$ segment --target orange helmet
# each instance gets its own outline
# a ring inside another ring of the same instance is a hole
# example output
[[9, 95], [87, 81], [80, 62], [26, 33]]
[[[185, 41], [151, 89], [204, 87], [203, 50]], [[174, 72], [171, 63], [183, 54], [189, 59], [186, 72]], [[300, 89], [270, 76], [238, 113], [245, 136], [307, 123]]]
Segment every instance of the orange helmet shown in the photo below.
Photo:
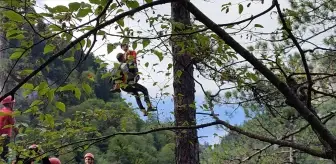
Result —
[[10, 103], [15, 103], [15, 99], [12, 98], [12, 96], [8, 96], [2, 100], [1, 103], [2, 105]]
[[90, 158], [94, 159], [94, 155], [92, 153], [89, 153], [85, 154], [84, 158], [90, 157]]
[[50, 157], [52, 158], [49, 158], [50, 163], [53, 164], [61, 164], [61, 162], [58, 158], [54, 157]]

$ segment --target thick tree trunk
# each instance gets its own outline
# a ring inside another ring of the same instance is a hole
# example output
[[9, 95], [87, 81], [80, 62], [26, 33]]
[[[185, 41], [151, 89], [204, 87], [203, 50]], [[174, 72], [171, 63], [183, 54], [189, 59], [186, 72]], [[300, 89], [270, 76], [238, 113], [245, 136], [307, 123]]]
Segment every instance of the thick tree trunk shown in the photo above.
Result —
[[[191, 56], [185, 52], [182, 54], [180, 54], [181, 48], [177, 42], [184, 42], [183, 46], [187, 46], [191, 42], [186, 36], [176, 37], [172, 39], [173, 62], [174, 70], [174, 81], [173, 85], [174, 89], [174, 104], [175, 126], [187, 126], [196, 125], [196, 111], [193, 106], [195, 99], [195, 83], [193, 79], [193, 73], [194, 69], [192, 64], [190, 64], [191, 60]], [[199, 164], [199, 147], [197, 135], [197, 129], [192, 130], [182, 130], [176, 131], [176, 141], [175, 158], [177, 164]], [[171, 8], [172, 20], [179, 23], [183, 24], [186, 29], [191, 24], [190, 19], [190, 14], [180, 3], [176, 2], [171, 4]], [[178, 29], [173, 26], [173, 33], [181, 31], [183, 29]]]

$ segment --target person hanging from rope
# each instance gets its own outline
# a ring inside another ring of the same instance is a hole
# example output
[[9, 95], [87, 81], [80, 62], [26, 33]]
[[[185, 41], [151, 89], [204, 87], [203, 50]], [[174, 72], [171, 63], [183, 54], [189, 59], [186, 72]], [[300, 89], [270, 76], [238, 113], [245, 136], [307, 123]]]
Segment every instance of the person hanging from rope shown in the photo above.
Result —
[[[123, 58], [124, 59], [130, 64], [130, 72], [138, 74], [136, 78], [139, 78], [137, 65], [137, 55], [135, 51], [133, 50], [129, 50], [129, 45], [125, 43], [123, 43], [120, 45], [122, 50], [124, 51]], [[112, 89], [109, 91], [114, 92], [121, 92], [119, 84], [114, 84]], [[118, 72], [114, 72], [111, 74], [115, 74]], [[117, 69], [113, 70], [116, 71], [117, 71]], [[118, 57], [117, 58], [118, 60]]]
[[[114, 72], [115, 74], [115, 79], [111, 81], [114, 81], [118, 83], [113, 85], [118, 85], [118, 87], [122, 89], [122, 90], [135, 96], [136, 100], [137, 103], [140, 109], [144, 114], [144, 116], [147, 116], [147, 112], [150, 111], [155, 111], [155, 110], [152, 106], [151, 102], [149, 98], [149, 94], [147, 88], [142, 85], [138, 83], [139, 77], [137, 69], [134, 69], [136, 65], [134, 62], [134, 60], [126, 61], [125, 56], [124, 54], [120, 53], [117, 54], [117, 59], [120, 63], [119, 67], [114, 70], [119, 70]], [[143, 93], [144, 95], [144, 99], [147, 105], [147, 110], [145, 110], [144, 106], [143, 106], [140, 98], [139, 91]], [[119, 76], [117, 75], [120, 74]]]
[[6, 161], [8, 160], [7, 154], [9, 153], [9, 149], [7, 145], [8, 145], [12, 136], [15, 137], [15, 136], [18, 132], [18, 129], [14, 127], [15, 121], [14, 117], [12, 115], [15, 102], [14, 95], [9, 95], [11, 96], [8, 96], [1, 101], [1, 103], [4, 107], [0, 109], [0, 114], [1, 112], [0, 119], [0, 140], [3, 150], [0, 156], [1, 156], [2, 159]]

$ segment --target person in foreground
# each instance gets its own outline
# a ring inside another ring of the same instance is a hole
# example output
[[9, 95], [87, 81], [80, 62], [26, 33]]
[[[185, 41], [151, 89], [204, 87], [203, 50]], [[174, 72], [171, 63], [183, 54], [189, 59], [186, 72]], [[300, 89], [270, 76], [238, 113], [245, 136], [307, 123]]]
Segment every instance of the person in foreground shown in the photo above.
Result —
[[91, 153], [86, 153], [84, 157], [85, 163], [86, 164], [94, 164], [94, 155]]
[[3, 150], [0, 156], [3, 160], [8, 161], [8, 157], [9, 149], [7, 145], [11, 142], [10, 141], [11, 137], [15, 137], [18, 131], [15, 127], [13, 127], [15, 123], [15, 120], [13, 116], [12, 117], [14, 105], [15, 104], [15, 100], [13, 96], [8, 96], [2, 100], [1, 103], [3, 106], [4, 107], [0, 109], [0, 143], [2, 147]]

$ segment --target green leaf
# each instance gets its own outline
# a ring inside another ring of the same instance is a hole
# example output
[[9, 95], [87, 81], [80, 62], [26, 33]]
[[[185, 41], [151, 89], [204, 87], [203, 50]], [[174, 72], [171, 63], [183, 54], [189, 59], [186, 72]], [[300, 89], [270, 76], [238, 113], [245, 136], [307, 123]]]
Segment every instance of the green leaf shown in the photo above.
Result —
[[34, 70], [30, 69], [31, 70], [27, 69], [22, 71], [21, 71], [20, 75], [27, 75], [31, 74]]
[[111, 77], [112, 76], [110, 72], [106, 72], [108, 73], [104, 73], [101, 78], [104, 79], [108, 77]]
[[53, 24], [49, 26], [50, 30], [55, 32], [58, 31], [63, 31], [61, 30], [63, 29], [58, 26], [54, 24]]
[[39, 100], [34, 100], [29, 107], [37, 106], [43, 104], [43, 101]]
[[145, 3], [150, 3], [154, 1], [152, 0], [144, 0], [147, 2]]
[[80, 89], [76, 87], [74, 90], [75, 94], [75, 97], [79, 100], [80, 100], [81, 94], [81, 93]]
[[69, 10], [66, 6], [62, 5], [59, 5], [53, 8], [55, 12], [68, 12]]
[[255, 24], [254, 27], [265, 28], [263, 26], [259, 24]]
[[22, 22], [24, 21], [23, 17], [19, 14], [11, 10], [8, 10], [1, 13], [8, 18], [13, 21]]
[[65, 112], [65, 104], [63, 102], [59, 102], [59, 101], [55, 103], [55, 106], [60, 110], [63, 112]]
[[131, 1], [126, 1], [126, 3], [127, 7], [131, 8], [135, 8], [139, 7], [139, 3], [135, 0]]
[[133, 42], [132, 44], [132, 48], [134, 51], [137, 47], [137, 42]]
[[117, 8], [117, 6], [118, 8], [117, 3], [113, 3], [110, 7], [110, 10], [113, 10]]
[[23, 51], [18, 51], [14, 52], [12, 55], [11, 53], [10, 59], [13, 60], [20, 58], [21, 54], [22, 56]]
[[44, 48], [44, 52], [42, 53], [46, 54], [52, 51], [57, 47], [52, 44], [47, 44]]
[[65, 91], [72, 91], [77, 87], [73, 84], [68, 84], [62, 87], [60, 87], [59, 91], [62, 91], [60, 92]]
[[150, 40], [148, 39], [143, 39], [142, 44], [143, 44], [143, 48], [147, 47], [150, 43]]
[[99, 5], [101, 6], [99, 6], [95, 9], [94, 14], [97, 16], [102, 12], [103, 8], [103, 6]]
[[80, 3], [78, 2], [73, 2], [68, 4], [70, 11], [73, 11], [71, 12], [76, 11], [80, 8]]
[[250, 72], [246, 73], [247, 77], [248, 77], [254, 81], [258, 81], [258, 78], [256, 74], [252, 73], [248, 73]]
[[163, 53], [156, 50], [154, 50], [154, 54], [159, 58], [160, 62], [163, 60]]
[[116, 22], [122, 27], [124, 27], [124, 20], [122, 19], [120, 19]]
[[83, 90], [88, 94], [92, 93], [92, 89], [88, 84], [84, 83], [82, 85]]
[[179, 79], [181, 77], [182, 73], [181, 69], [180, 71], [179, 69], [176, 73], [176, 75]]
[[26, 33], [26, 31], [16, 30], [18, 29], [14, 29], [12, 30], [8, 30], [6, 34], [6, 37], [9, 38], [17, 35], [20, 34]]
[[244, 8], [242, 4], [239, 4], [239, 14], [241, 14], [242, 13]]
[[84, 17], [86, 16], [91, 12], [93, 11], [89, 8], [84, 8], [86, 9], [80, 9], [77, 14], [77, 17]]
[[225, 96], [228, 100], [232, 95], [233, 94], [229, 91], [225, 93]]
[[90, 3], [95, 4], [99, 4], [97, 5], [101, 4], [101, 0], [89, 0]]
[[171, 69], [173, 65], [174, 64], [169, 63], [168, 66], [167, 70]]
[[54, 119], [52, 115], [48, 114], [46, 114], [45, 117], [46, 122], [53, 128], [54, 128]]
[[92, 44], [90, 39], [87, 39], [87, 42], [86, 47], [89, 47], [87, 48], [91, 47]]
[[25, 83], [22, 87], [25, 89], [33, 90], [34, 89], [34, 85], [30, 83]]
[[73, 57], [67, 57], [69, 58], [64, 58], [63, 61], [65, 61], [74, 62], [75, 60], [75, 58]]
[[97, 32], [97, 35], [105, 35], [107, 33], [105, 31], [101, 30]]
[[149, 63], [147, 61], [145, 64], [145, 67], [148, 67], [149, 65]]
[[117, 47], [113, 44], [109, 44], [111, 43], [107, 44], [107, 53], [109, 54]]
[[55, 95], [54, 94], [56, 89], [52, 89], [48, 91], [47, 95], [49, 103], [53, 101]]

